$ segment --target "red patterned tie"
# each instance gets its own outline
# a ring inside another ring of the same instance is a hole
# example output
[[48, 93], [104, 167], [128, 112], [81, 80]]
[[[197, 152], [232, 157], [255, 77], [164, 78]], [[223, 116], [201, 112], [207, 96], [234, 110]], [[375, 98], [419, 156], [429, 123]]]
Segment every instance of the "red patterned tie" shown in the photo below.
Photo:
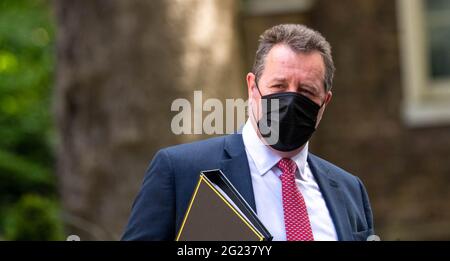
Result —
[[296, 185], [295, 178], [295, 174], [297, 166], [295, 162], [287, 158], [283, 158], [278, 162], [278, 166], [282, 172], [280, 178], [282, 182], [282, 196], [284, 213], [284, 217], [287, 240], [290, 241], [310, 241], [314, 240], [305, 202], [303, 197]]

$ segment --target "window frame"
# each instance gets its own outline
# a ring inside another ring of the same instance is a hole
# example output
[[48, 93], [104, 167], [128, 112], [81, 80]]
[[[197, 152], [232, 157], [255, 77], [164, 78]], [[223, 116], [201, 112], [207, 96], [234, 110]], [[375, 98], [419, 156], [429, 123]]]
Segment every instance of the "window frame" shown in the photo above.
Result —
[[443, 80], [431, 79], [428, 58], [428, 47], [426, 39], [427, 36], [425, 18], [425, 0], [397, 0], [399, 32], [403, 92], [402, 115], [405, 124], [411, 127], [433, 126], [450, 124], [450, 78]]

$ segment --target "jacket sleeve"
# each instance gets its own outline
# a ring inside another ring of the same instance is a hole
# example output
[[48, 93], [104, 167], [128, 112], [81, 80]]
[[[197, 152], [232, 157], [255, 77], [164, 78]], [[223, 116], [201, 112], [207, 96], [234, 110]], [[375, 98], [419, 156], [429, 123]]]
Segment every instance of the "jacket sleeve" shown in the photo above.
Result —
[[173, 174], [172, 168], [168, 154], [166, 150], [160, 150], [154, 157], [147, 170], [144, 179], [141, 189], [133, 204], [128, 224], [122, 237], [122, 240], [174, 240], [175, 236], [175, 196]]
[[371, 207], [368, 195], [365, 187], [362, 182], [359, 178], [357, 178], [360, 188], [365, 217], [366, 219], [367, 225], [370, 232], [369, 234], [372, 235], [375, 233], [374, 228], [373, 220], [373, 216]]

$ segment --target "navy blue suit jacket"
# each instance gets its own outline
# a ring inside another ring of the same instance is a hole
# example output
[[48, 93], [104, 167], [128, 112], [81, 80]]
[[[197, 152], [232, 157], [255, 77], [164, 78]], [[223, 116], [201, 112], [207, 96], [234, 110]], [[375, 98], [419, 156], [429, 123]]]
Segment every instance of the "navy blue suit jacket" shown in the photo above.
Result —
[[[256, 211], [255, 202], [249, 166], [241, 133], [218, 137], [188, 144], [178, 145], [160, 150], [154, 157], [147, 171], [140, 191], [133, 204], [128, 224], [121, 240], [174, 240], [181, 224], [187, 207], [201, 171], [220, 168], [227, 177], [250, 205]], [[365, 240], [368, 236], [373, 234], [373, 222], [371, 208], [365, 188], [359, 178], [316, 156], [309, 154], [308, 161], [310, 168], [318, 183], [335, 226], [339, 240]]]

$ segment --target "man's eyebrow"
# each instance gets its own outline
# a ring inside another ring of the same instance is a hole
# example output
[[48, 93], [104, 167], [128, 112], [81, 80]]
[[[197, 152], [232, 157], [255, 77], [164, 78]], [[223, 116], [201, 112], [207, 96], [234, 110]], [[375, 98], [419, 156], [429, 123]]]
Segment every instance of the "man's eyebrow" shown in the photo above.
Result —
[[286, 78], [282, 77], [277, 77], [273, 78], [271, 81], [270, 79], [270, 83], [277, 82], [285, 82], [287, 81]]
[[302, 88], [304, 88], [314, 93], [314, 94], [318, 94], [319, 92], [319, 86], [315, 85], [317, 84], [311, 83], [301, 83], [300, 86]]

